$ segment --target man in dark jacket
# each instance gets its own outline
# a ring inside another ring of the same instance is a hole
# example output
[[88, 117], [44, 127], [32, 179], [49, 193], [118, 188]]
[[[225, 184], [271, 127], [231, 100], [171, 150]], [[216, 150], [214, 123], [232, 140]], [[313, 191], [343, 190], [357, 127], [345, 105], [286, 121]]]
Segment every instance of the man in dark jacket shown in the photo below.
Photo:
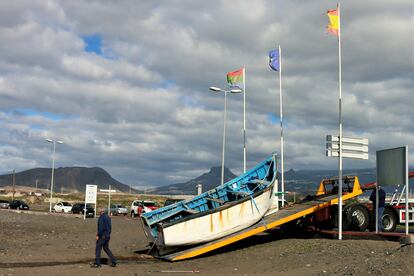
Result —
[[[378, 194], [379, 198], [378, 205], [378, 220], [377, 218], [378, 224], [378, 231], [383, 231], [382, 217], [385, 207], [385, 202], [386, 194], [384, 190], [379, 186], [378, 189]], [[370, 199], [373, 203], [374, 211], [376, 208], [376, 190], [373, 190], [370, 196]]]
[[98, 231], [96, 237], [97, 242], [96, 243], [96, 247], [95, 254], [96, 256], [95, 263], [91, 266], [96, 268], [101, 267], [101, 253], [102, 247], [110, 259], [112, 267], [115, 267], [117, 263], [116, 259], [109, 248], [109, 243], [111, 231], [111, 219], [102, 207], [99, 209], [100, 215], [98, 222]]

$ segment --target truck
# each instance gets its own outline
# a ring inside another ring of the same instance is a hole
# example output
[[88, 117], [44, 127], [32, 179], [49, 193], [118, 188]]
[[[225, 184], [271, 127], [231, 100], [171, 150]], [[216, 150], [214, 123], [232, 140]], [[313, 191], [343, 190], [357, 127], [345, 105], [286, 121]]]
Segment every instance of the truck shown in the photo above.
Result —
[[[371, 201], [363, 201], [358, 198], [354, 198], [343, 202], [342, 226], [344, 230], [364, 231], [368, 229], [372, 231], [375, 230], [375, 208]], [[386, 204], [382, 218], [383, 232], [394, 232], [397, 226], [405, 224], [405, 219], [408, 218], [409, 224], [414, 225], [414, 199], [409, 200], [408, 205], [409, 203], [408, 217], [405, 213], [405, 198], [403, 198], [404, 190], [399, 193], [396, 189], [392, 197]], [[338, 226], [338, 205], [336, 204], [319, 210], [297, 221], [296, 224], [311, 226], [321, 229], [331, 229]], [[330, 193], [335, 194], [338, 190], [338, 178], [322, 179], [316, 196], [310, 196], [304, 200], [308, 200], [323, 194]], [[343, 179], [343, 194], [351, 192], [356, 181], [360, 184], [357, 176], [345, 176]], [[377, 183], [374, 182], [359, 186], [362, 191], [373, 190]], [[414, 177], [414, 171], [409, 174], [410, 178]]]
[[133, 217], [141, 216], [141, 214], [145, 212], [149, 212], [158, 208], [158, 207], [154, 201], [146, 200], [134, 200], [131, 204], [130, 213], [132, 218]]
[[[265, 215], [260, 222], [230, 235], [209, 242], [182, 248], [178, 247], [174, 249], [165, 251], [162, 249], [150, 250], [151, 254], [155, 257], [173, 262], [195, 257], [229, 245], [258, 234], [265, 232], [272, 233], [276, 230], [288, 235], [293, 233], [297, 234], [299, 230], [305, 230], [304, 233], [309, 233], [308, 230], [327, 229], [332, 229], [337, 226], [338, 218], [338, 179], [332, 178], [321, 181], [319, 188], [316, 194], [307, 196], [303, 201], [285, 205], [277, 211]], [[374, 185], [365, 185], [361, 186], [357, 176], [344, 176], [342, 193], [343, 205], [343, 227], [347, 229], [365, 230], [372, 225], [373, 219], [373, 212], [369, 207], [369, 203], [357, 201], [357, 197], [363, 194], [364, 190], [373, 189]], [[396, 210], [386, 208], [392, 213]]]

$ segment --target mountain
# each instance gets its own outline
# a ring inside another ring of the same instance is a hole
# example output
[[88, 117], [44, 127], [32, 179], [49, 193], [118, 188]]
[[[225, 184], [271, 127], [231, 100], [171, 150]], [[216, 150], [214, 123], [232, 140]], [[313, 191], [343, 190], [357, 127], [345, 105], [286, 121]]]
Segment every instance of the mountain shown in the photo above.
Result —
[[[285, 191], [294, 191], [301, 194], [311, 194], [315, 192], [319, 186], [320, 181], [325, 178], [338, 177], [338, 170], [302, 170], [296, 171], [292, 169], [285, 172], [284, 176], [285, 178]], [[364, 169], [349, 169], [343, 170], [343, 176], [349, 175], [358, 176], [359, 181], [361, 185], [376, 181], [376, 168], [366, 168]], [[386, 192], [392, 194], [397, 187], [395, 186], [385, 186], [384, 189]], [[414, 179], [409, 180], [411, 186], [414, 180]], [[413, 171], [414, 168], [410, 167], [408, 171]]]
[[[300, 194], [311, 194], [315, 193], [322, 179], [338, 176], [338, 170], [295, 170], [291, 169], [285, 172], [284, 176], [285, 180], [285, 191], [294, 191]], [[196, 184], [202, 184], [203, 191], [209, 190], [217, 186], [221, 183], [221, 167], [212, 167], [209, 172], [202, 175], [187, 182], [172, 184], [155, 188], [149, 191], [150, 193], [157, 194], [167, 194], [171, 195], [182, 194], [196, 194]], [[367, 183], [375, 181], [376, 175], [375, 169], [359, 169], [355, 170], [344, 170], [342, 175], [357, 175], [359, 178], [361, 183]], [[236, 177], [226, 166], [224, 172], [224, 183]], [[280, 173], [278, 173], [278, 179], [281, 179]]]
[[[324, 179], [338, 176], [338, 170], [295, 170], [291, 169], [284, 173], [285, 183], [285, 191], [292, 191], [296, 192], [300, 194], [314, 194], [319, 186], [321, 180]], [[343, 170], [343, 176], [350, 175], [354, 175], [358, 176], [360, 183], [363, 184], [376, 181], [376, 170], [373, 168], [366, 169], [359, 169]], [[281, 175], [278, 175], [279, 180]]]
[[[313, 194], [317, 191], [321, 180], [324, 179], [338, 176], [338, 170], [296, 170], [290, 169], [284, 173], [285, 183], [285, 191], [293, 192], [304, 195]], [[187, 182], [168, 185], [155, 188], [149, 191], [154, 194], [168, 194], [172, 195], [181, 194], [196, 194], [196, 185], [201, 183], [204, 191], [209, 190], [217, 186], [221, 183], [221, 167], [212, 167], [209, 172], [202, 175]], [[358, 176], [361, 185], [376, 181], [376, 168], [367, 168], [365, 169], [349, 169], [343, 170], [343, 176], [349, 175]], [[226, 182], [236, 177], [226, 166], [224, 172]], [[396, 187], [389, 186], [385, 187], [386, 193], [392, 193]], [[278, 179], [281, 179], [280, 173], [278, 173]]]
[[[103, 169], [98, 167], [86, 168], [88, 167], [62, 167], [54, 170], [54, 192], [85, 192], [85, 184], [93, 184], [98, 185], [98, 189], [108, 189], [111, 184], [111, 189], [115, 189], [124, 192], [129, 192], [130, 187], [112, 178], [110, 174]], [[43, 189], [49, 189], [51, 181], [51, 168], [35, 168], [24, 171], [15, 174], [15, 185], [22, 186], [36, 187]], [[12, 185], [12, 174], [0, 175], [0, 187]], [[137, 192], [136, 190], [132, 189], [132, 191]]]
[[[221, 167], [212, 167], [208, 173], [205, 173], [198, 177], [188, 181], [189, 182], [172, 184], [155, 188], [150, 191], [151, 193], [156, 194], [167, 194], [171, 195], [178, 194], [196, 194], [197, 189], [196, 186], [198, 184], [202, 184], [202, 190], [205, 191], [215, 188], [216, 186], [220, 185], [221, 181]], [[236, 175], [231, 172], [227, 167], [224, 167], [224, 183], [236, 177]]]
[[[99, 189], [107, 189], [111, 184], [111, 188], [125, 192], [129, 192], [130, 187], [114, 179], [104, 169], [97, 167], [88, 168], [84, 167], [65, 167], [55, 169], [54, 178], [54, 192], [84, 192], [86, 184], [97, 184]], [[299, 194], [315, 194], [321, 180], [325, 178], [337, 177], [339, 170], [296, 170], [290, 169], [284, 173], [285, 181], [285, 191], [296, 192]], [[153, 194], [179, 195], [182, 194], [196, 194], [196, 184], [202, 184], [202, 190], [206, 191], [214, 188], [221, 184], [221, 167], [212, 167], [210, 171], [186, 182], [157, 187], [146, 191]], [[15, 176], [16, 180], [15, 185], [22, 186], [36, 187], [37, 180], [37, 187], [43, 189], [49, 189], [50, 184], [51, 172], [51, 168], [36, 168], [17, 173]], [[376, 181], [376, 171], [374, 167], [367, 169], [362, 169], [344, 170], [342, 175], [358, 175], [361, 184], [365, 184], [371, 182]], [[0, 175], [0, 187], [12, 185], [12, 174]], [[226, 166], [224, 169], [224, 183], [236, 177]], [[387, 193], [391, 193], [395, 187], [385, 187]], [[135, 193], [142, 193], [142, 191], [131, 189]], [[280, 181], [280, 175], [278, 172], [278, 178]]]

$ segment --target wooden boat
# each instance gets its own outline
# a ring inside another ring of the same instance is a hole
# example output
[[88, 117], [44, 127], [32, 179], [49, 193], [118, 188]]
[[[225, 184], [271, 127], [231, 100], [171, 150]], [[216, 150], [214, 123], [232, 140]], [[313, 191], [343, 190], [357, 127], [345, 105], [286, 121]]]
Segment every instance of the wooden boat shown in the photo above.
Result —
[[155, 244], [158, 248], [175, 247], [203, 243], [229, 235], [257, 223], [270, 208], [274, 195], [274, 184], [277, 173], [276, 156], [272, 156], [252, 169], [228, 182], [191, 199], [183, 201], [146, 213], [142, 214], [141, 218], [145, 232], [150, 242]]

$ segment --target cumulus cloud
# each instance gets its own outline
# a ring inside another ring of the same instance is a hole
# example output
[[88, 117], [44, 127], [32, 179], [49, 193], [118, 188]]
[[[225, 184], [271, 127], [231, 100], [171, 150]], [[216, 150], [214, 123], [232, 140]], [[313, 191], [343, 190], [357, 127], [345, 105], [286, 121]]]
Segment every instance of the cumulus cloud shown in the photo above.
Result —
[[[56, 0], [37, 2], [23, 0], [0, 5], [0, 118], [2, 125], [0, 132], [0, 172], [7, 173], [37, 167], [51, 167], [51, 150], [44, 138], [65, 140], [57, 149], [57, 166], [101, 166], [122, 182], [138, 186], [154, 186], [186, 181], [221, 163], [221, 147], [223, 124], [223, 95], [208, 91], [209, 86], [226, 87], [225, 77], [227, 72], [246, 66], [247, 150], [248, 168], [274, 152], [279, 152], [279, 86], [277, 74], [268, 68], [267, 52], [281, 44], [283, 53], [283, 94], [285, 149], [285, 169], [336, 168], [338, 162], [325, 156], [325, 135], [338, 132], [338, 71], [337, 40], [326, 33], [326, 9], [336, 8], [334, 3], [293, 1], [242, 1], [238, 2], [177, 0], [165, 2], [61, 1]], [[409, 161], [413, 164], [414, 117], [412, 5], [411, 1], [352, 1], [342, 3], [342, 62], [344, 135], [370, 138], [370, 161], [345, 160], [345, 168], [375, 167], [375, 150], [405, 145], [410, 147]], [[225, 165], [236, 173], [241, 173], [243, 166], [243, 96], [229, 93]], [[84, 37], [99, 36], [103, 53], [87, 51]]]

